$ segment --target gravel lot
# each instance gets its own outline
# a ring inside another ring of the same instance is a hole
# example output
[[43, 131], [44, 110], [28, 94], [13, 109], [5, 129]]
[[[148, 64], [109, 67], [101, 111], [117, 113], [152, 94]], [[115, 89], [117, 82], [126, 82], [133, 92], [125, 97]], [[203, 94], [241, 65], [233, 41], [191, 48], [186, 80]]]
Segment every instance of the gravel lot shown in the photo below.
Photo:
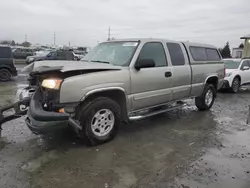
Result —
[[[24, 124], [24, 118], [14, 120], [3, 125], [3, 136], [0, 145], [0, 188], [27, 188], [31, 187], [62, 188], [112, 188], [141, 187], [146, 188], [157, 187], [162, 188], [169, 187], [192, 188], [196, 187], [245, 188], [250, 187], [250, 129], [246, 122], [250, 100], [250, 90], [242, 90], [239, 94], [220, 93], [211, 111], [207, 112], [200, 112], [194, 107], [192, 102], [183, 109], [127, 125], [122, 125], [116, 139], [104, 145], [96, 147], [87, 147], [82, 143], [71, 133], [64, 131], [44, 137], [33, 135]], [[7, 83], [0, 83], [0, 106], [13, 102], [18, 88], [24, 87], [26, 76], [22, 75]]]

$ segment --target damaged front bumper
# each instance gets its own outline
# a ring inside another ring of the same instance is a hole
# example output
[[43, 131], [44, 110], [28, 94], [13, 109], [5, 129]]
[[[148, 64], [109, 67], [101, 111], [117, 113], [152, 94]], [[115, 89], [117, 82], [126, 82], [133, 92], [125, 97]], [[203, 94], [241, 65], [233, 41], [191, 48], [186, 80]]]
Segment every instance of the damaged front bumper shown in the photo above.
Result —
[[69, 114], [50, 111], [46, 111], [44, 110], [42, 105], [41, 98], [42, 98], [40, 90], [38, 89], [32, 97], [30, 101], [30, 103], [29, 108], [27, 113], [27, 117], [25, 121], [27, 125], [32, 132], [36, 134], [46, 134], [62, 129], [66, 128], [70, 125], [73, 126], [78, 134], [81, 129], [81, 128], [78, 122], [72, 118]]
[[[76, 132], [79, 136], [81, 129], [81, 127], [78, 121], [72, 118], [69, 114], [65, 113], [61, 113], [49, 111], [45, 111], [42, 106], [41, 98], [41, 94], [40, 90], [32, 87], [27, 87], [17, 92], [17, 97], [18, 101], [10, 105], [4, 107], [0, 109], [0, 135], [1, 137], [2, 124], [7, 122], [21, 117], [27, 114], [25, 121], [29, 129], [35, 134], [45, 134], [53, 132], [59, 129], [64, 129], [70, 125]], [[6, 113], [6, 112], [11, 110], [12, 108], [12, 112]]]
[[[17, 102], [14, 103], [6, 106], [0, 109], [0, 128], [3, 123], [10, 121], [14, 119], [16, 119], [24, 115], [26, 115], [29, 104], [31, 97], [33, 94], [35, 90], [35, 89], [28, 87], [27, 87], [18, 92], [17, 95]], [[9, 115], [4, 115], [6, 112], [12, 110], [10, 109], [14, 109], [12, 111], [13, 113]]]

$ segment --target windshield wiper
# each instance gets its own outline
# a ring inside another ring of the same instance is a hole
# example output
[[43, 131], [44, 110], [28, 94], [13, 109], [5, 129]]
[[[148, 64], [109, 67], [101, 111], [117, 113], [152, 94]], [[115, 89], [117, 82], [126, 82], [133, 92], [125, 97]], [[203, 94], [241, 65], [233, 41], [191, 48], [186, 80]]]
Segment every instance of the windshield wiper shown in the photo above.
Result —
[[110, 62], [97, 60], [92, 60], [91, 62], [103, 63], [110, 64]]

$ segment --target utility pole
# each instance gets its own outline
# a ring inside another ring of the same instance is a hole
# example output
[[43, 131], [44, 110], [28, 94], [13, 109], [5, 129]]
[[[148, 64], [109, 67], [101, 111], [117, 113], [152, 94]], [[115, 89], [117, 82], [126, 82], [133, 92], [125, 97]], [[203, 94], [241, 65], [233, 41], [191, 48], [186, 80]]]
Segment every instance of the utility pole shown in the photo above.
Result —
[[27, 34], [25, 34], [25, 40], [23, 41], [27, 42]]
[[108, 41], [112, 40], [111, 39], [110, 36], [111, 38], [111, 30], [109, 26], [108, 33]]
[[54, 31], [54, 47], [56, 44], [56, 33]]

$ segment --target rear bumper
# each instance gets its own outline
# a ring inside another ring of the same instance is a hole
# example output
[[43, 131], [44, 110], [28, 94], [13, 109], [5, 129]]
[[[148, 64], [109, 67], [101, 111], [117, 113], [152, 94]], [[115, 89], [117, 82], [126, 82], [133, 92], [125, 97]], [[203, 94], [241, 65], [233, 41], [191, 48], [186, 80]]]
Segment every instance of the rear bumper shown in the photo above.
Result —
[[72, 119], [69, 114], [65, 113], [60, 113], [48, 111], [43, 110], [42, 104], [40, 98], [41, 100], [41, 94], [39, 90], [37, 90], [33, 96], [30, 102], [30, 105], [27, 113], [27, 117], [25, 121], [28, 127], [33, 133], [38, 134], [46, 134], [67, 128], [71, 124], [75, 129], [77, 132], [80, 128], [80, 127], [75, 120]]

